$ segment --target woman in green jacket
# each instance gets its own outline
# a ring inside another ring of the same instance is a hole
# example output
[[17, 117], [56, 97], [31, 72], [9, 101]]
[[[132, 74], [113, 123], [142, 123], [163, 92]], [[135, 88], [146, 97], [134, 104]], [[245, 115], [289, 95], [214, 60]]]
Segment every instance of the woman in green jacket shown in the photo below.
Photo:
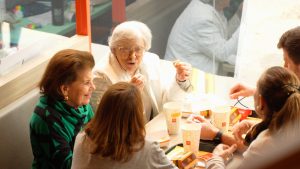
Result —
[[92, 70], [95, 64], [93, 57], [89, 52], [67, 49], [68, 50], [63, 50], [55, 54], [50, 61], [43, 76], [39, 85], [41, 96], [32, 115], [30, 123], [30, 135], [31, 143], [34, 159], [32, 164], [32, 168], [46, 169], [59, 168], [64, 169], [71, 168], [74, 144], [76, 136], [83, 126], [85, 124], [91, 119], [94, 113], [89, 103], [92, 91], [95, 89], [92, 79]]

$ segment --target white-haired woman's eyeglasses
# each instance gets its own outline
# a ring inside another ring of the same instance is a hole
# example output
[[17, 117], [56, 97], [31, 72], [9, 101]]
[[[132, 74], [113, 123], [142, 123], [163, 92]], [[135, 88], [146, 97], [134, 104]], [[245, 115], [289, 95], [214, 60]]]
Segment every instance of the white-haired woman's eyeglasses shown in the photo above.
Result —
[[123, 54], [127, 56], [133, 53], [133, 51], [136, 55], [140, 56], [144, 54], [143, 53], [145, 52], [145, 49], [143, 47], [137, 46], [135, 47], [130, 48], [128, 47], [118, 47], [117, 49]]

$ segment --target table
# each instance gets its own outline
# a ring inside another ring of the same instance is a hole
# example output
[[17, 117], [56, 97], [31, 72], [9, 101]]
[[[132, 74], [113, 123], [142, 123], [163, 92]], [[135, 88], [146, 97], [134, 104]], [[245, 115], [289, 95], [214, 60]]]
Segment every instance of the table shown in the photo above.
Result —
[[[158, 139], [161, 137], [168, 135], [166, 122], [165, 121], [165, 117], [163, 113], [158, 114], [156, 117], [146, 124], [146, 138], [154, 139]], [[173, 146], [179, 143], [182, 143], [182, 137], [181, 130], [180, 130], [178, 135], [170, 135], [170, 141], [169, 145], [165, 148], [164, 149], [165, 151], [172, 147]], [[235, 154], [233, 160], [227, 164], [226, 168], [229, 169], [237, 168], [237, 166], [241, 163], [242, 159], [242, 156], [239, 154]], [[184, 123], [186, 123], [186, 119], [183, 118], [181, 122]]]
[[[204, 94], [207, 99], [215, 106], [220, 105], [224, 105], [233, 106], [236, 100], [230, 100], [228, 95], [231, 87], [239, 81], [231, 77], [227, 77], [210, 74], [204, 72], [197, 69], [193, 68], [192, 79], [191, 79], [193, 87], [193, 91], [191, 93], [199, 96]], [[146, 124], [146, 138], [157, 140], [165, 136], [168, 136], [167, 127], [165, 120], [164, 114], [160, 112], [160, 114]], [[182, 142], [182, 134], [180, 130], [178, 135], [170, 135], [170, 141], [168, 146], [164, 148], [165, 151], [177, 144]], [[230, 169], [237, 168], [240, 164], [242, 160], [241, 154], [234, 154], [233, 160], [227, 164], [226, 168]], [[253, 109], [253, 97], [248, 97], [243, 100], [243, 104], [247, 105], [251, 109]], [[186, 119], [183, 118], [181, 124], [186, 123]]]

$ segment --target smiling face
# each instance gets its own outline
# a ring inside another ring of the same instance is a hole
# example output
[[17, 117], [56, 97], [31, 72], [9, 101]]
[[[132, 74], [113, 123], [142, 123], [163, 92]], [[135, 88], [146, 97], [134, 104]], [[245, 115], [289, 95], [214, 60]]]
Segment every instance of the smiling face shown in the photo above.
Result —
[[125, 39], [121, 40], [117, 43], [116, 47], [113, 48], [112, 51], [114, 55], [117, 59], [121, 67], [129, 73], [132, 74], [134, 74], [139, 67], [142, 61], [143, 57], [145, 51], [144, 44], [143, 40], [138, 38], [133, 38], [129, 39]]
[[87, 68], [78, 72], [77, 79], [73, 83], [66, 85], [62, 85], [61, 88], [62, 92], [65, 97], [68, 96], [68, 100], [66, 100], [66, 103], [71, 106], [76, 108], [77, 107], [88, 104], [90, 100], [92, 92], [95, 88], [92, 77], [92, 69], [88, 68]]

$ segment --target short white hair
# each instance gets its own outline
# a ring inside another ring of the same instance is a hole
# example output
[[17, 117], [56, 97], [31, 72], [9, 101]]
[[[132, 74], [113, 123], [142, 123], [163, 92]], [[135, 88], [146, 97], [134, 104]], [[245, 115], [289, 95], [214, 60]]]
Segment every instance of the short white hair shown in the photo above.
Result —
[[141, 38], [143, 41], [145, 46], [144, 47], [147, 52], [151, 47], [151, 43], [152, 37], [151, 31], [147, 25], [141, 22], [137, 21], [126, 21], [116, 26], [112, 33], [112, 34], [108, 39], [108, 44], [110, 48], [112, 48], [116, 47], [120, 40], [133, 39]]

